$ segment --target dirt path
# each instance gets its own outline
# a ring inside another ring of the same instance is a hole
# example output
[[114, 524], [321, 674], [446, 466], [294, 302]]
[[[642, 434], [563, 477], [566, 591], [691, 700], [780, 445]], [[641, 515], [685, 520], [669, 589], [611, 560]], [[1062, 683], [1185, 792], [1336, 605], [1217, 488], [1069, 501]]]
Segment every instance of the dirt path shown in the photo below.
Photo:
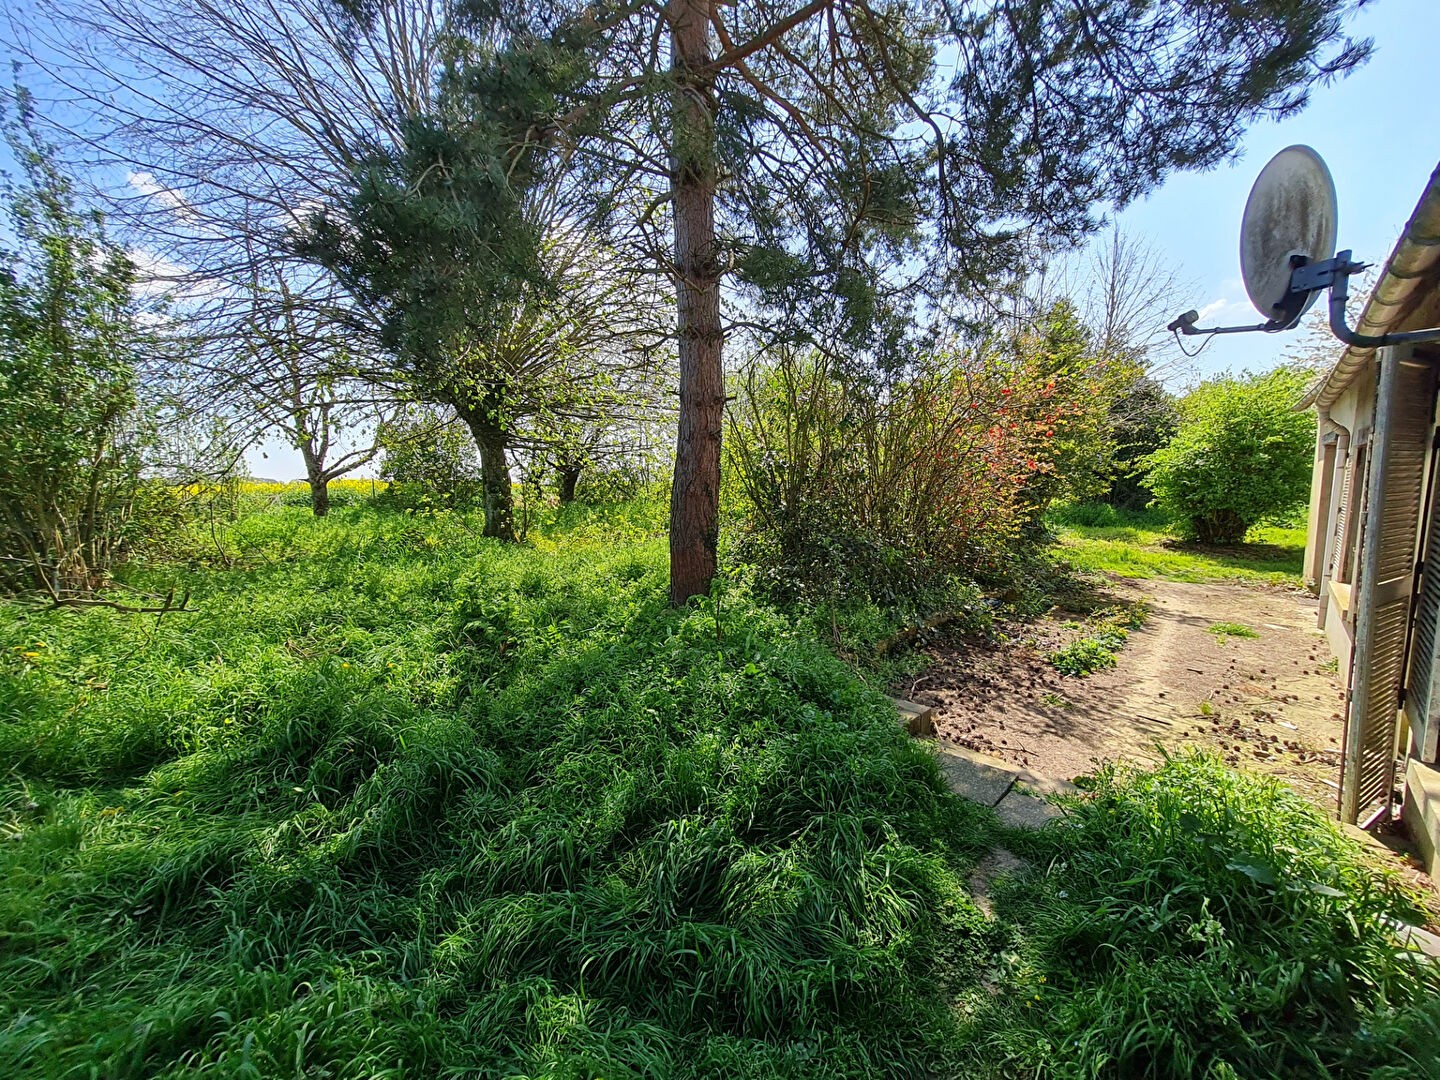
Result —
[[[907, 697], [936, 707], [937, 736], [1051, 776], [1068, 778], [1091, 770], [1098, 759], [1152, 760], [1164, 748], [1204, 745], [1218, 748], [1230, 763], [1281, 776], [1318, 804], [1333, 806], [1339, 762], [1341, 694], [1315, 623], [1316, 602], [1306, 594], [1237, 584], [1123, 580], [1109, 589], [1121, 601], [1146, 600], [1151, 615], [1118, 654], [1116, 668], [1083, 678], [1062, 677], [1048, 662], [1048, 653], [1075, 633], [1060, 616], [1019, 627], [1015, 638], [993, 646], [968, 642], [944, 642], [927, 648], [931, 663], [921, 678], [896, 688]], [[1260, 636], [1218, 638], [1208, 628], [1224, 622], [1247, 625]]]
[[[995, 644], [945, 638], [925, 649], [930, 662], [922, 676], [893, 687], [894, 694], [934, 707], [937, 738], [1060, 780], [1090, 772], [1100, 760], [1154, 761], [1161, 751], [1200, 746], [1217, 749], [1229, 764], [1276, 776], [1333, 816], [1339, 789], [1342, 696], [1332, 660], [1315, 625], [1316, 601], [1306, 593], [1238, 584], [1119, 579], [1108, 584], [1109, 598], [1124, 603], [1147, 602], [1151, 611], [1143, 628], [1132, 632], [1113, 669], [1081, 678], [1062, 677], [1049, 662], [1049, 653], [1078, 636], [1071, 618], [1060, 614], [1012, 629], [1012, 637]], [[1440, 934], [1440, 888], [1423, 873], [1402, 834], [1392, 831], [1372, 841], [1371, 852], [1431, 899], [1432, 929]], [[1258, 636], [1220, 638], [1209, 630], [1218, 622], [1249, 626]]]

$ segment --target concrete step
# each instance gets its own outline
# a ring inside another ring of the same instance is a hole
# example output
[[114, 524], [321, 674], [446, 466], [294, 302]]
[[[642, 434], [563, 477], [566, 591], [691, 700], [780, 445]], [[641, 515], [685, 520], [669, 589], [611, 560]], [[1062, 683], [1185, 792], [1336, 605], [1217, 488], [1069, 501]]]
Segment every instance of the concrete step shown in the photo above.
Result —
[[[1000, 759], [940, 742], [936, 747], [942, 772], [951, 791], [962, 797], [994, 808], [1005, 826], [1016, 828], [1038, 828], [1060, 816], [1063, 811], [1045, 798], [1049, 795], [1074, 793], [1079, 790], [1067, 781], [1040, 775], [1026, 768], [1012, 765]], [[891, 698], [910, 735], [929, 739], [934, 736], [934, 709], [918, 703]]]
[[935, 734], [934, 721], [935, 711], [933, 707], [902, 699], [891, 698], [911, 737], [932, 738]]

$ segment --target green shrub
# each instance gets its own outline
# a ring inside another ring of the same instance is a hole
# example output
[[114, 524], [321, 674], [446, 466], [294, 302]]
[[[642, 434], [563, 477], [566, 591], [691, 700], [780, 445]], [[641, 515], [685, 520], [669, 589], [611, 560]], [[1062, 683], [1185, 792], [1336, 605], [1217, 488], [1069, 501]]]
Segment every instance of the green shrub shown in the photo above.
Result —
[[378, 497], [380, 504], [408, 510], [467, 509], [481, 505], [483, 498], [482, 474], [472, 435], [460, 421], [443, 422], [435, 410], [416, 405], [399, 417], [381, 424], [377, 439], [383, 450], [380, 474], [387, 484]]
[[668, 500], [670, 479], [668, 473], [669, 462], [656, 461], [656, 455], [645, 449], [637, 449], [633, 453], [605, 458], [590, 464], [580, 476], [576, 489], [575, 499], [593, 505], [621, 505], [637, 500], [651, 498], [662, 491]]
[[1249, 528], [1265, 519], [1295, 510], [1307, 497], [1313, 460], [1315, 429], [1313, 417], [1293, 409], [1309, 383], [1307, 374], [1296, 369], [1283, 368], [1261, 375], [1219, 378], [1203, 383], [1181, 401], [1181, 422], [1174, 440], [1145, 459], [1146, 477], [1159, 502], [1189, 536], [1206, 543], [1239, 543]]
[[1108, 445], [1098, 432], [1102, 378], [1091, 369], [1072, 313], [1060, 313], [1033, 334], [1021, 334], [993, 354], [955, 352], [919, 356], [904, 372], [888, 378], [850, 370], [833, 356], [782, 350], [749, 370], [737, 388], [738, 405], [728, 412], [727, 464], [741, 518], [738, 557], [757, 567], [757, 583], [770, 595], [786, 602], [824, 603], [846, 595], [893, 606], [952, 583], [1001, 580], [1016, 567], [1016, 556], [1045, 542], [1036, 516], [1055, 496], [1093, 488]]
[[39, 138], [30, 122], [29, 98], [17, 93], [20, 117], [4, 126], [9, 148], [23, 170], [23, 185], [5, 189], [5, 209], [16, 248], [0, 251], [0, 588], [41, 589], [55, 596], [82, 595], [101, 585], [118, 552], [141, 475], [144, 426], [137, 398], [135, 364], [144, 340], [132, 291], [135, 271], [121, 247], [108, 239], [100, 218], [77, 207], [72, 183], [56, 166], [52, 149]]

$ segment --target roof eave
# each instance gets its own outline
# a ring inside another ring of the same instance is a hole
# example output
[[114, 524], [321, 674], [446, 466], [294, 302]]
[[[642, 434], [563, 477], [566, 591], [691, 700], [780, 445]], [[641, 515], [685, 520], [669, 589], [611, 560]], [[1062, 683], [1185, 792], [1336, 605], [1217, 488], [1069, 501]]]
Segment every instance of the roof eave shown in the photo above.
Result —
[[[1432, 174], [1413, 213], [1370, 294], [1354, 331], [1361, 335], [1374, 336], [1417, 329], [1435, 319], [1440, 302], [1440, 165]], [[1328, 408], [1340, 397], [1375, 351], [1374, 347], [1348, 346], [1330, 371], [1312, 387], [1296, 408]]]

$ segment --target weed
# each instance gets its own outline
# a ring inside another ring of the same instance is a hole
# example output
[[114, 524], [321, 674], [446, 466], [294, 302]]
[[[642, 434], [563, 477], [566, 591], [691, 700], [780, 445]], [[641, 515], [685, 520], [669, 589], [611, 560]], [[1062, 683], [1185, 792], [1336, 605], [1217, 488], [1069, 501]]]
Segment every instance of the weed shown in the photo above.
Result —
[[978, 1001], [971, 1025], [970, 1068], [983, 1076], [1146, 1076], [1165, 1080], [1195, 1077], [1434, 1077], [1440, 1041], [1440, 968], [1397, 946], [1392, 927], [1416, 919], [1418, 912], [1393, 878], [1378, 878], [1366, 869], [1359, 849], [1305, 801], [1275, 779], [1237, 774], [1209, 755], [1170, 758], [1152, 773], [1106, 766], [1094, 779], [1090, 796], [1072, 801], [1064, 826], [1016, 839], [1016, 848], [1046, 872], [1011, 880], [994, 893], [999, 913], [1018, 928], [1010, 993]]
[[1080, 638], [1051, 653], [1049, 659], [1053, 667], [1064, 676], [1081, 677], [1116, 666], [1116, 650], [1123, 645], [1124, 639], [1114, 632], [1103, 636]]
[[1223, 646], [1230, 637], [1246, 639], [1255, 639], [1260, 637], [1259, 633], [1252, 628], [1243, 624], [1231, 622], [1216, 622], [1206, 628], [1206, 632], [1215, 636], [1218, 644]]
[[[1129, 632], [1142, 626], [1148, 614], [1148, 606], [1142, 602], [1118, 608], [1102, 609], [1089, 627], [1089, 633], [1074, 640], [1050, 654], [1049, 659], [1053, 667], [1064, 676], [1080, 677], [1117, 666], [1116, 653], [1127, 643]], [[1061, 625], [1063, 629], [1078, 631], [1085, 630], [1082, 623], [1068, 622]]]

